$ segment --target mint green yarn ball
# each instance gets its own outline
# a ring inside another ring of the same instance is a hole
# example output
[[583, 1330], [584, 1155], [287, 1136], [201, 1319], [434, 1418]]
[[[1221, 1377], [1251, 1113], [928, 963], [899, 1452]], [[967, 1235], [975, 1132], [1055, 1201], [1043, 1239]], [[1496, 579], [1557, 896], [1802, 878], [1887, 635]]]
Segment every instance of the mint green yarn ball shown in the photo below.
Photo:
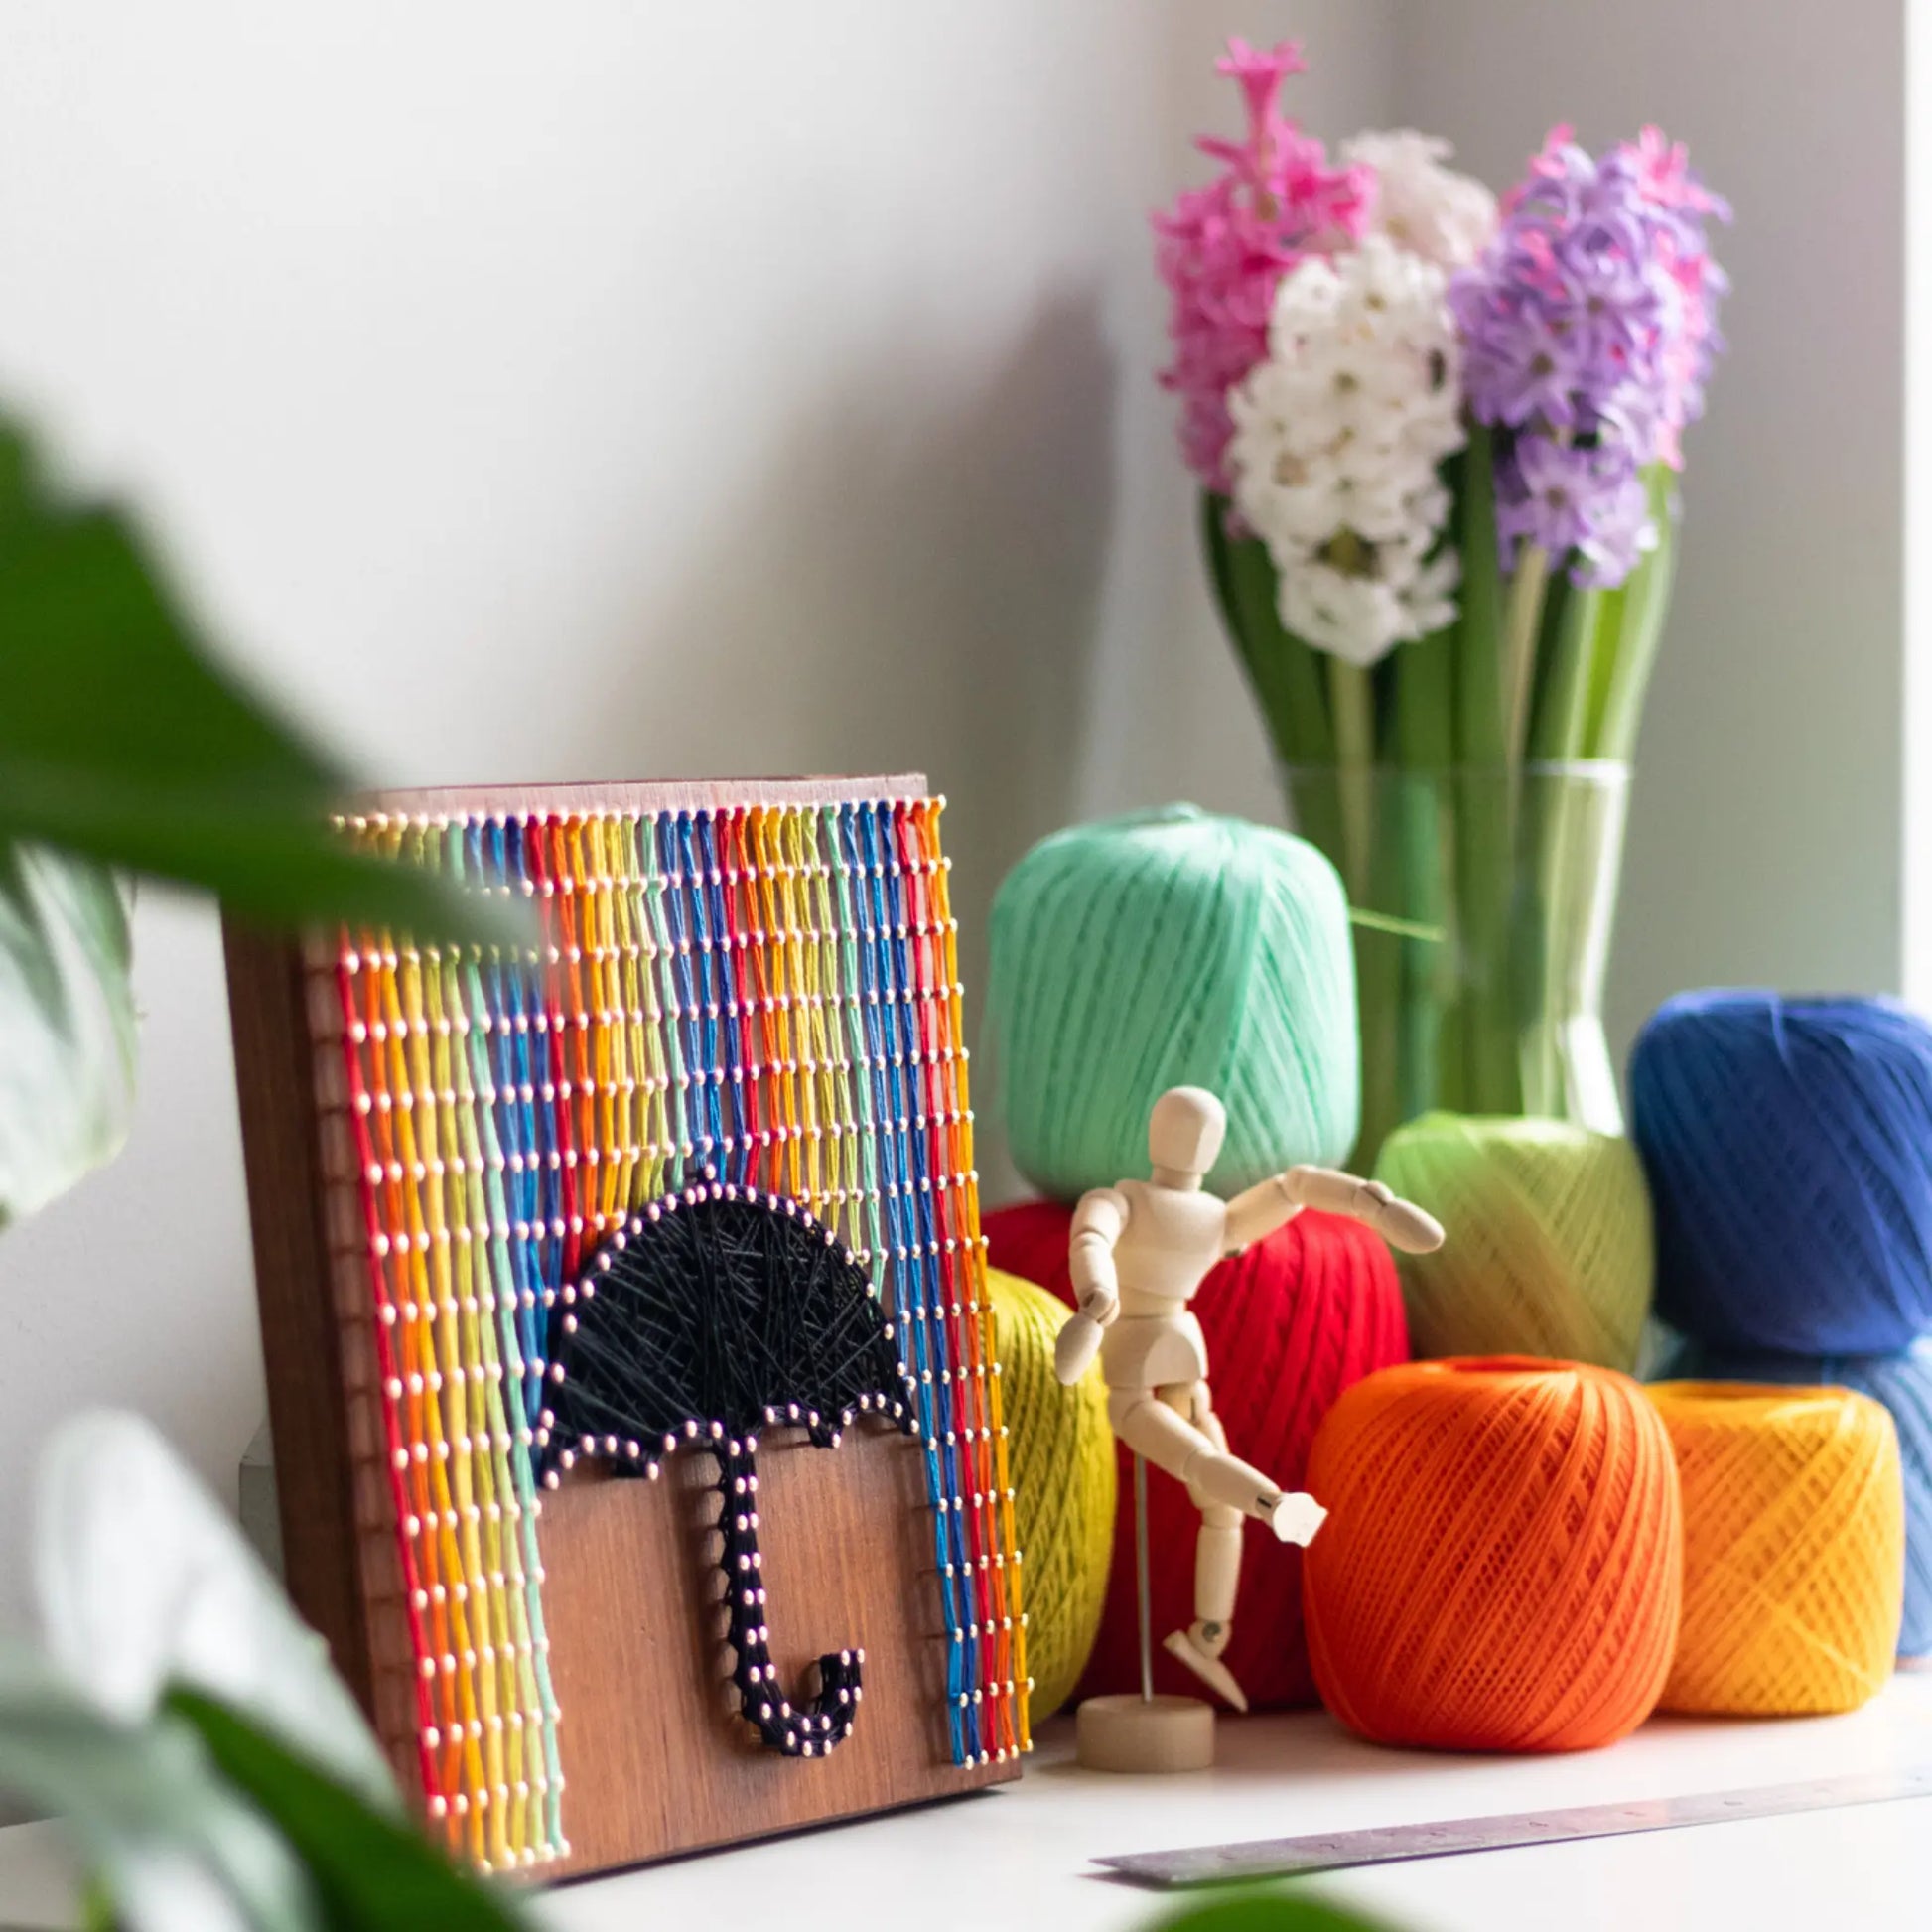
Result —
[[1208, 1184], [1227, 1195], [1301, 1161], [1336, 1165], [1351, 1149], [1359, 1124], [1359, 1050], [1353, 962], [1344, 891], [1332, 864], [1311, 845], [1281, 831], [1179, 805], [1072, 827], [1034, 846], [1006, 877], [992, 905], [989, 1019], [1011, 1158], [1035, 1188], [1062, 1199], [1148, 1172], [1147, 1123], [1155, 1100], [1172, 1085], [1200, 1085], [1220, 1096], [1229, 1117], [1226, 1142]]

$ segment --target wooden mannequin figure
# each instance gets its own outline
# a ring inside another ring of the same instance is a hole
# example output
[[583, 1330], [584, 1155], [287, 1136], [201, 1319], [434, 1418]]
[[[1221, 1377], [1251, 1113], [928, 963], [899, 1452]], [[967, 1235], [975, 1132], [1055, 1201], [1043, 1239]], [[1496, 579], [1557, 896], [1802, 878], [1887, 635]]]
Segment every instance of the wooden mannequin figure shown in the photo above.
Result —
[[[1244, 1692], [1224, 1663], [1238, 1582], [1243, 1515], [1265, 1522], [1281, 1540], [1308, 1545], [1326, 1515], [1316, 1498], [1283, 1488], [1232, 1452], [1213, 1409], [1203, 1333], [1188, 1305], [1211, 1269], [1225, 1256], [1266, 1237], [1308, 1206], [1358, 1220], [1404, 1251], [1425, 1253], [1441, 1245], [1444, 1230], [1427, 1214], [1374, 1181], [1318, 1167], [1297, 1166], [1223, 1202], [1202, 1186], [1221, 1149], [1227, 1123], [1221, 1101], [1204, 1089], [1176, 1086], [1156, 1101], [1149, 1125], [1150, 1179], [1125, 1179], [1082, 1196], [1072, 1224], [1069, 1259], [1078, 1311], [1063, 1325], [1056, 1346], [1056, 1374], [1063, 1385], [1075, 1382], [1098, 1352], [1109, 1393], [1109, 1419], [1120, 1442], [1183, 1483], [1202, 1517], [1195, 1555], [1194, 1621], [1165, 1638], [1165, 1648], [1237, 1710], [1248, 1709]], [[1182, 1761], [1211, 1761], [1211, 1719], [1195, 1700], [1153, 1700], [1145, 1666], [1141, 1700], [1097, 1699], [1082, 1707], [1085, 1757], [1085, 1714], [1141, 1725], [1161, 1706], [1190, 1706], [1188, 1743], [1178, 1752], [1157, 1742], [1103, 1750], [1092, 1760], [1117, 1768], [1182, 1768]], [[1205, 1734], [1208, 1757], [1194, 1757]]]

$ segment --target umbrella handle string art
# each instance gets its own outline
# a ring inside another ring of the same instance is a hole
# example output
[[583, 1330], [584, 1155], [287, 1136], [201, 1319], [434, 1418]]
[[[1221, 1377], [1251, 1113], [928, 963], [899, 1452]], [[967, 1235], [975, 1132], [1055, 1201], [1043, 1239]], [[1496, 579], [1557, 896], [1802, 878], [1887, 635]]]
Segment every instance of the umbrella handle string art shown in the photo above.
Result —
[[757, 1429], [798, 1428], [818, 1448], [838, 1448], [845, 1429], [871, 1414], [915, 1434], [918, 1394], [863, 1269], [811, 1215], [776, 1193], [761, 1198], [709, 1175], [706, 1182], [651, 1204], [617, 1234], [580, 1283], [564, 1288], [553, 1303], [549, 1399], [535, 1432], [549, 1489], [582, 1458], [606, 1460], [617, 1474], [657, 1480], [664, 1458], [683, 1447], [710, 1454], [718, 1467], [720, 1558], [742, 1715], [773, 1750], [820, 1757], [851, 1736], [862, 1692], [863, 1646], [820, 1655], [808, 1710], [796, 1711], [780, 1686], [770, 1653], [759, 1525]]
[[[717, 1461], [725, 1563], [758, 1572], [755, 1445], [793, 1422], [779, 1369], [794, 1373], [810, 1439], [828, 1445], [848, 1408], [914, 1438], [930, 1508], [932, 1565], [945, 1633], [945, 1738], [957, 1766], [1002, 1763], [1028, 1748], [1024, 1615], [980, 1228], [956, 941], [935, 798], [911, 796], [663, 810], [370, 812], [344, 825], [356, 842], [536, 907], [544, 942], [532, 951], [418, 946], [391, 934], [351, 934], [308, 954], [309, 1031], [333, 1055], [341, 1154], [325, 1095], [323, 1133], [357, 1227], [373, 1384], [365, 1429], [377, 1432], [413, 1677], [401, 1706], [376, 1694], [379, 1729], [419, 1775], [429, 1815], [476, 1863], [499, 1869], [569, 1858], [559, 1705], [546, 1620], [543, 1498], [587, 1456], [618, 1474], [649, 1474], [669, 1435]], [[730, 1211], [804, 1232], [857, 1323], [848, 1361], [796, 1262], [767, 1247], [724, 1329], [744, 1349], [673, 1419], [636, 1393], [669, 1376], [721, 1278], [687, 1254], [683, 1275], [659, 1252], [643, 1302], [615, 1292], [658, 1224]], [[850, 1733], [863, 1652], [828, 1652], [800, 1709], [774, 1687], [761, 1602], [729, 1603], [740, 1710], [774, 1751], [817, 1758]], [[629, 1429], [587, 1365], [625, 1363]], [[677, 1318], [638, 1326], [646, 1307]]]

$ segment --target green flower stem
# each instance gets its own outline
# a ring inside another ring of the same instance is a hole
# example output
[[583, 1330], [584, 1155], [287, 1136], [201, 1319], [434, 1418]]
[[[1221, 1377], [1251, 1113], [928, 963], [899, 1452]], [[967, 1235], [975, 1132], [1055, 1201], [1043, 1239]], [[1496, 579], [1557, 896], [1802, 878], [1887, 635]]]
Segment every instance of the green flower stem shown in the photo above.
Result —
[[1588, 983], [1614, 870], [1621, 792], [1579, 777], [1525, 779], [1535, 765], [1627, 757], [1661, 629], [1674, 544], [1666, 475], [1649, 478], [1663, 541], [1619, 590], [1577, 588], [1561, 578], [1561, 560], [1529, 547], [1507, 577], [1498, 561], [1491, 440], [1479, 426], [1449, 471], [1463, 574], [1456, 622], [1365, 671], [1316, 651], [1281, 625], [1278, 577], [1262, 543], [1227, 535], [1225, 501], [1203, 498], [1202, 534], [1219, 608], [1287, 773], [1296, 827], [1335, 861], [1361, 918], [1354, 935], [1362, 1034], [1363, 1127], [1353, 1159], [1365, 1167], [1392, 1126], [1432, 1105], [1471, 1112], [1604, 1115], [1599, 1067], [1572, 1092], [1571, 1062], [1595, 990]]
[[[1374, 673], [1331, 654], [1326, 665], [1335, 740], [1334, 781], [1341, 824], [1341, 868], [1351, 904], [1387, 908], [1400, 895], [1400, 817], [1379, 793]], [[1360, 1040], [1361, 1126], [1357, 1155], [1370, 1154], [1400, 1118], [1397, 1079], [1400, 1062], [1398, 1016], [1404, 942], [1388, 931], [1359, 926], [1354, 935]]]
[[1375, 759], [1375, 699], [1368, 670], [1331, 655], [1327, 663], [1344, 859], [1342, 870], [1351, 899], [1358, 904], [1367, 900], [1374, 826], [1373, 766]]
[[[1594, 801], [1581, 788], [1553, 779], [1525, 802], [1519, 848], [1533, 863], [1532, 902], [1525, 910], [1519, 943], [1535, 952], [1518, 956], [1522, 1010], [1537, 1021], [1523, 1026], [1520, 1036], [1523, 1105], [1530, 1113], [1567, 1116], [1561, 1020], [1567, 1015], [1566, 982], [1577, 950], [1576, 935], [1589, 908], [1568, 904], [1581, 843], [1588, 831], [1578, 819], [1591, 811]], [[1533, 762], [1557, 763], [1585, 757], [1597, 658], [1617, 641], [1605, 626], [1622, 613], [1610, 592], [1565, 584], [1553, 614], [1529, 750]]]
[[1206, 493], [1202, 499], [1202, 534], [1223, 622], [1247, 673], [1278, 755], [1290, 763], [1308, 765], [1333, 763], [1334, 745], [1316, 652], [1282, 626], [1277, 610], [1277, 575], [1263, 543], [1252, 537], [1230, 537], [1225, 528], [1226, 500]]
[[1538, 645], [1550, 574], [1548, 554], [1539, 545], [1521, 545], [1505, 603], [1503, 640], [1504, 760], [1513, 767], [1520, 762], [1526, 742], [1531, 700], [1537, 669]]
[[1673, 474], [1665, 464], [1652, 465], [1646, 477], [1657, 543], [1623, 585], [1620, 632], [1603, 686], [1599, 721], [1594, 724], [1590, 745], [1591, 755], [1626, 761], [1632, 759], [1643, 703], [1658, 649], [1672, 586], [1678, 535]]
[[1545, 653], [1547, 660], [1528, 743], [1531, 760], [1543, 762], [1580, 759], [1586, 755], [1594, 663], [1604, 631], [1603, 621], [1610, 594], [1599, 589], [1565, 586], [1557, 606]]
[[1472, 426], [1461, 466], [1457, 531], [1463, 571], [1455, 658], [1456, 774], [1447, 782], [1445, 801], [1453, 826], [1453, 901], [1459, 915], [1457, 945], [1462, 993], [1457, 1028], [1461, 1074], [1453, 1104], [1465, 1111], [1514, 1111], [1518, 1078], [1508, 997], [1505, 952], [1512, 869], [1510, 814], [1506, 777], [1511, 765], [1504, 677], [1506, 590], [1499, 563], [1491, 439], [1485, 427]]
[[[1279, 761], [1288, 769], [1332, 768], [1335, 751], [1317, 653], [1282, 626], [1277, 610], [1278, 580], [1265, 548], [1257, 539], [1228, 536], [1226, 499], [1205, 491], [1201, 499], [1201, 534], [1211, 582], [1226, 630], [1247, 675]], [[1340, 808], [1333, 786], [1298, 782], [1293, 802], [1300, 832], [1334, 859], [1341, 851]]]
[[1491, 445], [1488, 430], [1474, 425], [1460, 468], [1456, 529], [1462, 569], [1454, 670], [1455, 763], [1466, 766], [1502, 766], [1504, 759], [1501, 665], [1496, 643], [1502, 633], [1503, 590], [1498, 555]]
[[1455, 867], [1450, 769], [1455, 761], [1454, 706], [1457, 631], [1453, 625], [1399, 650], [1395, 659], [1395, 745], [1401, 775], [1384, 807], [1396, 819], [1399, 854], [1398, 903], [1403, 915], [1437, 934], [1434, 943], [1412, 940], [1402, 946], [1396, 1020], [1398, 1035], [1397, 1120], [1406, 1119], [1433, 1106], [1460, 1107], [1465, 1053], [1456, 962], [1459, 940], [1452, 889]]

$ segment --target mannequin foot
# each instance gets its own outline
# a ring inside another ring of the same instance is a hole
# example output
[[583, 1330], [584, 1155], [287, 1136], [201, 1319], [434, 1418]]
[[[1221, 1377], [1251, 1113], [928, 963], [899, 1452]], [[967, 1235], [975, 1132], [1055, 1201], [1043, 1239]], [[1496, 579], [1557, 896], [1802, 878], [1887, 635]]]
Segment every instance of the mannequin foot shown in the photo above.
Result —
[[1307, 1547], [1324, 1522], [1327, 1512], [1312, 1496], [1303, 1492], [1286, 1492], [1273, 1506], [1266, 1519], [1279, 1540]]
[[1172, 1632], [1164, 1641], [1164, 1648], [1238, 1712], [1248, 1712], [1248, 1701], [1239, 1683], [1218, 1657], [1227, 1642], [1226, 1625], [1218, 1626], [1216, 1638], [1209, 1638], [1204, 1634], [1207, 1627], [1197, 1620], [1188, 1630]]

